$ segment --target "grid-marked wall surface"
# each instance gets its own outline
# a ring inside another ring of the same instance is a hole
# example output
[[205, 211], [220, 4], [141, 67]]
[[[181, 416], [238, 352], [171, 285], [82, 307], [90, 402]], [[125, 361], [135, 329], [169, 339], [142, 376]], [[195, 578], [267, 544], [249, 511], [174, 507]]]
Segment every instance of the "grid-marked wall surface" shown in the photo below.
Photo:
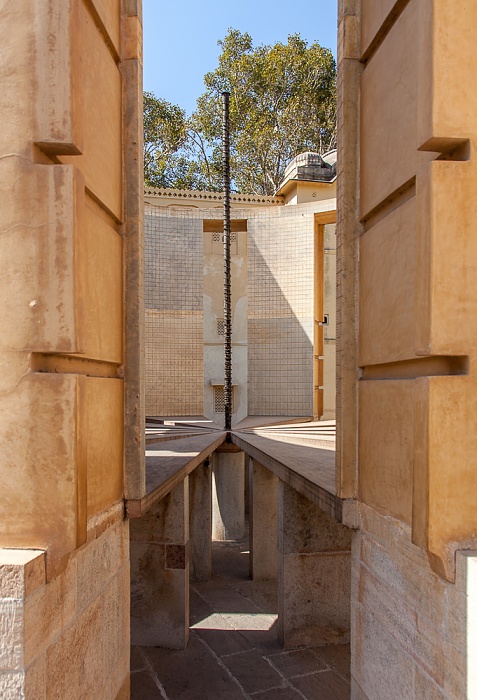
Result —
[[291, 208], [283, 207], [249, 217], [248, 318], [248, 343], [249, 415], [309, 416], [313, 414], [313, 346], [314, 312], [313, 305], [314, 257], [314, 212], [309, 206]]
[[203, 411], [203, 247], [202, 222], [200, 216], [188, 209], [181, 211], [158, 207], [147, 207], [145, 218], [145, 335], [146, 361], [145, 365], [146, 415], [201, 415]]

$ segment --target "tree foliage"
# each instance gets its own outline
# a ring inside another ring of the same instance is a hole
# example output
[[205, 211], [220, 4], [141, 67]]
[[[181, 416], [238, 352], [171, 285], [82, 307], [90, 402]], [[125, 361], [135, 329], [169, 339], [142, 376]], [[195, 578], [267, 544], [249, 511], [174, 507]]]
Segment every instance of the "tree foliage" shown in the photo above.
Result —
[[[182, 110], [160, 99], [162, 119], [172, 119], [174, 123], [157, 129], [160, 139], [158, 151], [151, 147], [152, 160], [162, 186], [197, 188], [221, 190], [221, 163], [222, 91], [230, 91], [231, 163], [233, 186], [238, 191], [260, 194], [274, 194], [282, 179], [286, 165], [298, 153], [309, 150], [324, 152], [336, 146], [336, 67], [331, 51], [314, 42], [310, 46], [297, 34], [289, 36], [287, 44], [279, 43], [272, 46], [254, 46], [250, 34], [230, 29], [224, 40], [219, 42], [221, 50], [217, 69], [204, 77], [206, 91], [198, 100], [195, 113], [188, 120]], [[154, 184], [148, 170], [148, 183]]]

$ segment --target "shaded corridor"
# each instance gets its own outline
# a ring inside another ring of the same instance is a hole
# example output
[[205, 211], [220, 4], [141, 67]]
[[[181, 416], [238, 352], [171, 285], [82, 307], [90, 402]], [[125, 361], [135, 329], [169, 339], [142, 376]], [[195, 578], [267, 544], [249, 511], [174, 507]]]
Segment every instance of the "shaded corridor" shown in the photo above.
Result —
[[269, 581], [249, 581], [248, 538], [239, 542], [216, 542], [213, 546], [214, 569], [212, 580], [205, 582], [191, 581], [190, 604], [191, 637], [187, 650], [181, 651], [147, 647], [133, 646], [131, 654], [131, 700], [241, 700], [245, 698], [261, 700], [348, 700], [350, 695], [349, 676], [349, 646], [344, 645], [283, 651], [276, 639], [277, 597], [277, 583]]

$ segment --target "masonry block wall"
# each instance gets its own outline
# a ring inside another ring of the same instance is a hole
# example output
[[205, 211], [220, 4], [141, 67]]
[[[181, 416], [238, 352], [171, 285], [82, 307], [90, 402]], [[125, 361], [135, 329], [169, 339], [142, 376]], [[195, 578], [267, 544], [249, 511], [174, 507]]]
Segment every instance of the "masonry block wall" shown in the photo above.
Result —
[[313, 412], [314, 266], [314, 214], [312, 206], [299, 206], [274, 208], [254, 215], [249, 219], [248, 319], [249, 375], [249, 415], [313, 416]]
[[202, 219], [188, 210], [176, 211], [148, 206], [145, 219], [145, 291], [146, 357], [145, 375], [146, 387], [146, 414], [152, 416], [173, 416], [202, 415], [204, 400], [204, 365], [203, 352], [204, 332], [203, 295], [203, 244]]
[[475, 690], [475, 654], [467, 630], [476, 593], [469, 584], [475, 559], [457, 552], [477, 549], [477, 514], [475, 488], [477, 469], [476, 433], [473, 427], [477, 398], [474, 359], [476, 350], [477, 250], [474, 233], [477, 217], [474, 200], [475, 72], [477, 49], [471, 28], [477, 17], [477, 9], [468, 5], [465, 12], [450, 0], [341, 0], [340, 5], [340, 118], [338, 256], [340, 309], [338, 483], [343, 495], [356, 495], [360, 503], [360, 530], [353, 542], [353, 697], [382, 699], [392, 687], [395, 698], [470, 698]]
[[[140, 3], [133, 0], [42, 0], [7, 4], [2, 11], [2, 52], [0, 109], [4, 124], [0, 138], [0, 179], [3, 191], [0, 213], [0, 292], [4, 303], [0, 324], [0, 441], [4, 447], [0, 472], [1, 512], [0, 551], [0, 610], [3, 631], [0, 658], [0, 696], [7, 698], [84, 697], [128, 697], [128, 527], [123, 520], [122, 500], [125, 487], [124, 414], [128, 414], [127, 431], [136, 433], [142, 410], [137, 390], [141, 367], [123, 341], [125, 317], [140, 306], [139, 287], [123, 276], [125, 256], [131, 259], [130, 273], [139, 277], [141, 150], [139, 127], [141, 86]], [[132, 482], [141, 491], [141, 441], [128, 451]], [[139, 326], [136, 345], [141, 350]]]
[[[278, 416], [314, 416], [314, 384], [324, 385], [324, 417], [334, 418], [335, 350], [335, 283], [336, 265], [334, 223], [335, 199], [319, 200], [297, 205], [283, 206], [271, 197], [252, 207], [236, 203], [232, 210], [232, 336], [234, 399], [234, 423], [249, 415]], [[151, 416], [204, 415], [220, 423], [223, 417], [215, 411], [212, 382], [223, 381], [223, 341], [218, 324], [223, 317], [222, 206], [207, 201], [221, 196], [214, 193], [167, 190], [147, 195], [145, 233], [146, 413]], [[326, 366], [319, 379], [314, 372], [316, 312], [314, 298], [317, 285], [325, 299], [324, 311], [331, 322], [324, 329], [325, 343], [321, 349], [320, 362]], [[317, 221], [323, 222], [322, 260], [318, 266], [315, 254]], [[253, 198], [248, 195], [234, 195], [236, 200]]]

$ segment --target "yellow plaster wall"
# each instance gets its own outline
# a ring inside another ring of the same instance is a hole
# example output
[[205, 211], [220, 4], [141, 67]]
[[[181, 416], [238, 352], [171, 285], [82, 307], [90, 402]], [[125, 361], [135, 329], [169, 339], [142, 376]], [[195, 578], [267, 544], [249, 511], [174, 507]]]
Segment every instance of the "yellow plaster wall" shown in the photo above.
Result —
[[[82, 156], [61, 156], [60, 161], [72, 163], [82, 170], [85, 178], [85, 185], [102, 204], [120, 222], [122, 215], [122, 103], [120, 70], [110, 49], [94, 19], [84, 3], [80, 2], [75, 42], [78, 47], [78, 53], [75, 57], [76, 87], [76, 96], [79, 96], [78, 119], [81, 125], [83, 140]], [[116, 9], [119, 5], [119, 0], [113, 3]], [[98, 167], [98, 157], [101, 153], [100, 167]]]
[[[361, 76], [361, 114], [360, 209], [361, 217], [366, 217], [375, 208], [385, 203], [386, 199], [415, 177], [416, 168], [431, 158], [432, 154], [419, 152], [416, 147], [418, 81], [416, 68], [419, 31], [418, 22], [418, 2], [409, 3], [393, 25], [386, 38], [366, 65]], [[382, 167], [383, 162], [389, 164], [387, 168]]]
[[[413, 197], [395, 210], [360, 237], [360, 283], [359, 306], [360, 314], [359, 361], [361, 366], [386, 363], [413, 358], [415, 354], [415, 294], [416, 256], [415, 235], [416, 223], [415, 198]], [[389, 313], [391, 307], [393, 312]]]
[[[357, 103], [360, 128], [359, 154], [343, 154], [345, 179], [351, 182], [349, 166], [359, 166], [359, 203], [345, 233], [359, 240], [359, 265], [353, 264], [360, 310], [357, 318], [359, 397], [358, 466], [358, 495], [366, 504], [413, 525], [413, 540], [428, 551], [433, 568], [451, 581], [454, 576], [454, 550], [477, 540], [477, 519], [473, 487], [477, 466], [472, 434], [466, 421], [477, 407], [473, 392], [477, 328], [477, 247], [474, 231], [477, 220], [475, 200], [476, 169], [474, 156], [475, 124], [470, 115], [474, 102], [477, 49], [469, 26], [477, 9], [469, 6], [467, 15], [445, 0], [412, 0], [408, 2], [382, 3], [365, 0], [354, 5], [361, 11], [360, 50], [354, 53], [349, 30], [341, 60], [363, 60]], [[342, 4], [343, 19], [348, 17], [349, 5]], [[342, 350], [344, 358], [353, 351], [350, 345]], [[340, 465], [342, 482], [348, 465]], [[447, 446], [460, 437], [457, 449]], [[347, 423], [337, 429], [347, 432]]]
[[[2, 7], [0, 83], [0, 111], [4, 125], [0, 137], [0, 290], [4, 308], [0, 317], [0, 512], [0, 606], [3, 620], [0, 644], [0, 697], [36, 698], [97, 697], [112, 700], [129, 694], [129, 598], [128, 523], [124, 520], [122, 499], [125, 490], [140, 497], [144, 492], [144, 412], [141, 393], [142, 313], [142, 193], [140, 1], [133, 0], [39, 0], [9, 3]], [[134, 343], [123, 339], [126, 324]], [[129, 437], [125, 459], [125, 431]]]
[[[139, 121], [124, 116], [126, 101], [137, 96], [138, 70], [125, 80], [121, 76], [131, 61], [140, 69], [140, 50], [128, 34], [137, 3], [111, 0], [96, 3], [91, 0], [40, 0], [36, 3], [9, 3], [2, 16], [4, 61], [1, 68], [2, 88], [0, 107], [6, 126], [0, 138], [0, 173], [3, 193], [0, 214], [0, 292], [5, 303], [0, 322], [0, 432], [5, 449], [0, 472], [2, 499], [0, 546], [45, 548], [48, 579], [56, 575], [76, 546], [85, 542], [87, 518], [119, 501], [123, 494], [124, 373], [128, 377], [138, 370], [124, 365], [123, 339], [125, 304], [135, 292], [123, 284], [125, 243], [134, 222], [125, 223], [134, 204], [130, 186], [140, 179], [132, 171], [124, 181], [125, 133], [138, 144]], [[140, 237], [139, 216], [135, 216], [136, 237]], [[124, 46], [133, 54], [120, 55]]]
[[[0, 82], [0, 111], [4, 125], [0, 137], [0, 294], [4, 306], [0, 319], [0, 571], [0, 605], [3, 623], [0, 644], [0, 697], [33, 698], [99, 697], [109, 700], [129, 696], [129, 596], [128, 523], [123, 519], [123, 492], [144, 495], [144, 411], [141, 390], [142, 360], [142, 238], [141, 51], [140, 0], [41, 0], [6, 4], [2, 8]], [[126, 324], [133, 342], [123, 338]]]

